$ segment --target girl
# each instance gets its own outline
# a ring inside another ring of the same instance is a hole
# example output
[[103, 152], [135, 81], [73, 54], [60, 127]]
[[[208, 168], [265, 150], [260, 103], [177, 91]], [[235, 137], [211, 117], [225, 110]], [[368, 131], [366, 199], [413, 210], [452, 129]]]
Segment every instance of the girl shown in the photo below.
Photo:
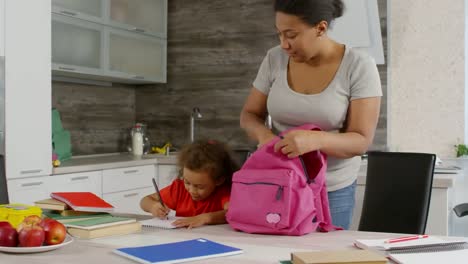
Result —
[[[150, 213], [154, 216], [165, 219], [170, 209], [175, 210], [177, 216], [186, 217], [172, 222], [177, 227], [186, 227], [190, 228], [210, 224], [221, 224], [226, 223], [225, 216], [228, 207], [231, 185], [232, 175], [238, 168], [238, 166], [232, 157], [226, 145], [214, 140], [201, 140], [193, 143], [183, 148], [178, 157], [178, 165], [180, 169], [180, 178], [173, 181], [171, 185], [164, 188], [160, 191], [161, 197], [154, 193], [143, 198], [140, 203], [141, 208], [145, 211]], [[162, 197], [163, 203], [159, 202]]]

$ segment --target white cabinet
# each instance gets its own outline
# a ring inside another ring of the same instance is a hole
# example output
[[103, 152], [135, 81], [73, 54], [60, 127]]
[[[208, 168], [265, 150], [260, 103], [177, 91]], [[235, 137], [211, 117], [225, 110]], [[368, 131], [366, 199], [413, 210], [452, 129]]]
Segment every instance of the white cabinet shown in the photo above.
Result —
[[75, 173], [59, 175], [55, 175], [48, 177], [48, 183], [47, 187], [49, 192], [92, 192], [98, 196], [102, 197], [102, 171], [93, 171], [89, 172]]
[[35, 201], [50, 198], [50, 194], [48, 186], [48, 178], [51, 176], [46, 176], [42, 177], [35, 177], [23, 179], [15, 179], [7, 181], [9, 199], [10, 203], [20, 203], [24, 204], [33, 205]]
[[[167, 24], [167, 0], [136, 0], [131, 1], [121, 0], [84, 1], [58, 0], [54, 3], [54, 10], [52, 26], [52, 49], [53, 75], [61, 77], [69, 77], [137, 84], [147, 83], [166, 82], [167, 46], [166, 32]], [[102, 9], [97, 9], [98, 5]]]
[[161, 189], [171, 184], [173, 180], [177, 179], [177, 178], [179, 174], [178, 167], [175, 165], [161, 164], [157, 166], [158, 168], [158, 185], [160, 189]]
[[72, 71], [78, 71], [83, 73], [94, 74], [104, 69], [104, 55], [102, 51], [104, 47], [104, 28], [102, 25], [82, 20], [78, 20], [67, 17], [54, 14], [52, 22], [52, 60], [54, 70]]
[[154, 165], [145, 165], [147, 166], [142, 166], [103, 170], [102, 174], [103, 178], [103, 199], [112, 204], [115, 208], [115, 212], [124, 213], [136, 213], [140, 214], [145, 212], [140, 209], [140, 200], [147, 195], [155, 192], [152, 182], [152, 180], [155, 176], [156, 172]]
[[31, 177], [36, 176], [50, 175], [52, 170], [51, 123], [51, 28], [50, 22], [51, 16], [51, 5], [50, 0], [38, 0], [34, 1], [22, 0], [5, 0], [5, 133], [6, 175], [7, 179]]
[[98, 22], [104, 22], [104, 18], [105, 10], [104, 0], [82, 0], [78, 1], [74, 0], [52, 0], [52, 8], [53, 12], [86, 20]]
[[111, 25], [123, 28], [127, 30], [139, 32], [156, 36], [166, 38], [167, 18], [167, 0], [110, 0], [109, 18]]
[[108, 50], [109, 66], [110, 75], [124, 79], [132, 79], [140, 81], [161, 82], [166, 82], [166, 40], [150, 37], [121, 30], [109, 29], [108, 36], [109, 46]]
[[145, 188], [135, 189], [131, 190], [113, 193], [105, 194], [103, 195], [103, 199], [114, 206], [114, 212], [124, 213], [143, 214], [149, 214], [145, 212], [140, 208], [140, 200], [145, 196], [151, 194], [155, 192], [154, 187], [147, 187]]
[[4, 56], [4, 35], [5, 17], [5, 0], [0, 0], [0, 57], [3, 56]]

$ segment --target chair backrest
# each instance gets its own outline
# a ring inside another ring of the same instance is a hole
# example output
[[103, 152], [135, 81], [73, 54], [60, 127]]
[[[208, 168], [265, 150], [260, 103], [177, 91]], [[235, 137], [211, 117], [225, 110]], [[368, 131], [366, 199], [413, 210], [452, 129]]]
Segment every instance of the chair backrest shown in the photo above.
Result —
[[8, 197], [7, 186], [4, 161], [4, 156], [2, 155], [0, 155], [0, 204], [5, 204], [9, 203]]
[[398, 233], [423, 234], [425, 231], [430, 202], [434, 169], [436, 157], [434, 154], [420, 153], [386, 152], [368, 152], [368, 159], [366, 183], [363, 205], [359, 227], [359, 231], [389, 232]]

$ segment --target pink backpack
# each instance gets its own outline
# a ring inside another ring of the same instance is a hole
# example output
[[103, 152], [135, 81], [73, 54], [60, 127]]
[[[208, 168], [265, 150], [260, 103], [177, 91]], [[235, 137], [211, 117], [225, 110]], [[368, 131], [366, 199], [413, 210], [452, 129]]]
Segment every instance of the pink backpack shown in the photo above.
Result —
[[[303, 235], [315, 231], [327, 232], [337, 228], [332, 225], [325, 182], [326, 165], [326, 155], [318, 151], [309, 152], [300, 157], [291, 159], [279, 152], [274, 152], [274, 144], [281, 139], [278, 137], [262, 147], [252, 154], [239, 171], [233, 175], [230, 203], [226, 218], [228, 222], [233, 229], [251, 233], [290, 235]], [[311, 130], [321, 130], [313, 125], [304, 125], [292, 129]]]

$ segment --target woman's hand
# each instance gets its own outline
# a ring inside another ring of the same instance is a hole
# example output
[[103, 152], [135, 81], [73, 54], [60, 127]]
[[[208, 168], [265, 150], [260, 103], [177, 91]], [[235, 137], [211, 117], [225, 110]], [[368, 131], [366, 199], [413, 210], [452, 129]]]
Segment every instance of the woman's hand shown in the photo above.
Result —
[[170, 209], [164, 206], [159, 202], [155, 202], [151, 208], [150, 212], [152, 215], [161, 219], [167, 219], [167, 216], [170, 210]]
[[209, 215], [207, 214], [202, 214], [192, 217], [190, 217], [179, 219], [173, 222], [172, 225], [173, 225], [179, 228], [180, 227], [186, 227], [189, 229], [196, 227], [198, 227], [206, 224], [209, 223]]
[[321, 131], [299, 130], [295, 130], [284, 134], [282, 139], [275, 144], [274, 149], [276, 152], [279, 151], [286, 155], [290, 158], [296, 157], [305, 153], [321, 149], [323, 145], [321, 134]]

